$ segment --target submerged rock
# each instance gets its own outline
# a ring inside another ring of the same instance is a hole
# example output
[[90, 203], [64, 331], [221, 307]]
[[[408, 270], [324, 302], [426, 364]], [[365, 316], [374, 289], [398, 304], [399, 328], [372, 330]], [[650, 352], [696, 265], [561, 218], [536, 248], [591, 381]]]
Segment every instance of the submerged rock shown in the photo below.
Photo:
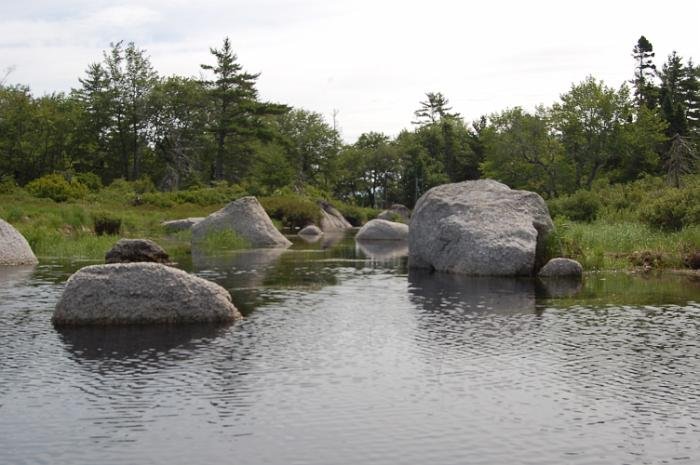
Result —
[[580, 278], [583, 273], [583, 267], [578, 261], [566, 258], [553, 258], [539, 271], [538, 276], [545, 278]]
[[393, 204], [390, 208], [381, 212], [376, 218], [386, 220], [393, 221], [400, 221], [406, 223], [410, 221], [411, 211], [407, 207], [401, 204]]
[[231, 300], [228, 291], [216, 284], [174, 268], [155, 263], [118, 263], [120, 264], [94, 265], [83, 268], [71, 276], [55, 309], [52, 320], [55, 325], [100, 325], [217, 322], [229, 322], [241, 317]]
[[205, 217], [193, 217], [189, 218], [166, 221], [161, 224], [167, 233], [173, 233], [185, 230], [189, 230], [196, 224], [202, 221]]
[[166, 251], [152, 240], [144, 239], [120, 239], [106, 254], [105, 261], [107, 263], [151, 262], [158, 263], [169, 263], [170, 259]]
[[10, 224], [0, 218], [0, 265], [30, 265], [37, 264], [38, 261], [26, 239]]
[[323, 234], [323, 232], [320, 228], [315, 225], [309, 225], [301, 229], [298, 233], [298, 235], [303, 236], [319, 236]]
[[324, 201], [319, 202], [321, 213], [321, 228], [324, 232], [331, 231], [340, 231], [352, 228], [352, 225], [345, 219], [341, 213], [330, 204]]
[[526, 191], [512, 190], [507, 186], [492, 180], [480, 180], [442, 185], [431, 189], [418, 200], [411, 219], [409, 234], [410, 266], [478, 276], [514, 276], [535, 274], [544, 252], [547, 235], [554, 229], [546, 204], [538, 194]]
[[285, 248], [290, 246], [291, 242], [278, 231], [261, 205], [255, 197], [247, 196], [230, 203], [220, 210], [213, 213], [192, 227], [192, 241], [200, 241], [206, 238], [207, 234], [218, 231], [231, 230], [249, 242], [252, 248]]
[[408, 238], [409, 228], [406, 224], [380, 219], [373, 219], [368, 222], [361, 228], [356, 236], [356, 240], [360, 241], [395, 240], [405, 240]]

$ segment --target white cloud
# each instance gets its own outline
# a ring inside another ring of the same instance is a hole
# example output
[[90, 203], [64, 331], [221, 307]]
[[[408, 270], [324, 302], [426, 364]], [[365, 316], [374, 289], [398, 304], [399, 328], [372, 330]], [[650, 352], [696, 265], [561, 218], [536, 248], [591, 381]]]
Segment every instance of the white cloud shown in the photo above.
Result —
[[427, 91], [442, 91], [468, 120], [515, 105], [533, 107], [540, 103], [550, 104], [574, 82], [582, 81], [589, 73], [616, 87], [632, 75], [631, 49], [639, 35], [645, 34], [656, 47], [658, 65], [674, 47], [685, 57], [700, 58], [695, 24], [700, 4], [684, 4], [684, 13], [669, 21], [658, 15], [658, 3], [647, 0], [620, 2], [593, 0], [578, 3], [541, 0], [518, 2], [499, 0], [487, 2], [357, 0], [353, 2], [324, 0], [203, 0], [197, 3], [184, 0], [98, 1], [76, 0], [51, 2], [30, 0], [12, 5], [0, 18], [0, 69], [13, 64], [17, 67], [10, 80], [31, 85], [36, 91], [66, 90], [73, 86], [89, 62], [101, 60], [101, 51], [117, 40], [133, 40], [140, 48], [146, 48], [160, 74], [197, 75], [200, 63], [211, 61], [209, 46], [219, 46], [224, 35], [230, 37], [245, 69], [263, 73], [258, 83], [263, 97], [328, 114], [335, 108], [340, 110], [339, 119], [348, 140], [367, 130], [379, 130], [394, 134], [411, 123], [412, 113]]

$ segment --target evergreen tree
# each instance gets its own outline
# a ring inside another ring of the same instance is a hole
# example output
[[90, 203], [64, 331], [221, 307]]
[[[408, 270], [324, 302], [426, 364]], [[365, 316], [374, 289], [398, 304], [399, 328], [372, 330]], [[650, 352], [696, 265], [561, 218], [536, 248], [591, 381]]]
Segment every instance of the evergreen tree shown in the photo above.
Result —
[[695, 146], [688, 139], [676, 134], [672, 139], [666, 164], [668, 183], [674, 187], [679, 188], [681, 184], [681, 176], [692, 173], [697, 162], [698, 156]]
[[212, 172], [213, 179], [220, 180], [226, 177], [225, 166], [228, 162], [230, 170], [236, 172], [229, 177], [238, 180], [244, 178], [249, 160], [245, 160], [245, 155], [251, 153], [250, 143], [258, 138], [271, 137], [271, 133], [262, 120], [264, 116], [284, 113], [289, 110], [287, 106], [258, 102], [258, 90], [254, 87], [259, 74], [252, 74], [244, 71], [232, 49], [230, 41], [226, 36], [221, 49], [210, 48], [210, 52], [216, 59], [216, 65], [201, 64], [201, 69], [213, 72], [214, 80], [206, 80], [202, 83], [208, 91], [214, 105], [211, 125], [208, 129], [215, 139], [216, 151]]
[[686, 76], [686, 71], [683, 65], [681, 57], [674, 51], [668, 58], [667, 62], [664, 64], [660, 73], [661, 82], [660, 97], [660, 107], [662, 116], [668, 124], [667, 132], [667, 136], [671, 138], [678, 134], [685, 137], [688, 133], [688, 123], [686, 115], [686, 97], [684, 94], [683, 82]]
[[634, 78], [631, 82], [634, 87], [634, 94], [635, 102], [638, 107], [645, 106], [650, 109], [656, 107], [658, 102], [658, 89], [654, 83], [656, 67], [652, 61], [655, 55], [652, 44], [642, 35], [634, 47], [632, 55], [636, 62]]

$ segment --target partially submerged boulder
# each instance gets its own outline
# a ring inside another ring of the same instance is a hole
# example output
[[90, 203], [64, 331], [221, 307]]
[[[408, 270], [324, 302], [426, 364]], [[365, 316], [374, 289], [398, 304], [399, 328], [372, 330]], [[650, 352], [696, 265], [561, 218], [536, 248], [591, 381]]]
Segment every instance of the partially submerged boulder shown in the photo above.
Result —
[[165, 250], [152, 240], [146, 239], [121, 239], [106, 253], [105, 260], [106, 263], [119, 263], [142, 262], [166, 263], [170, 262], [169, 256]]
[[181, 219], [166, 221], [161, 224], [167, 233], [173, 233], [185, 230], [189, 230], [196, 224], [202, 221], [205, 217], [193, 217], [189, 218]]
[[26, 239], [10, 224], [0, 218], [0, 265], [30, 265], [37, 264], [38, 261]]
[[583, 273], [583, 267], [578, 261], [566, 258], [553, 258], [539, 271], [538, 276], [544, 278], [581, 278]]
[[249, 242], [252, 248], [285, 248], [290, 246], [291, 242], [278, 231], [261, 205], [255, 197], [247, 196], [230, 203], [220, 210], [213, 213], [192, 227], [192, 241], [203, 241], [209, 233], [218, 231], [231, 230]]
[[390, 208], [383, 211], [376, 217], [379, 219], [394, 221], [398, 221], [408, 223], [410, 219], [411, 213], [410, 209], [405, 206], [401, 204], [393, 204]]
[[52, 320], [55, 325], [98, 325], [188, 323], [205, 322], [230, 322], [241, 317], [233, 303], [227, 290], [218, 285], [175, 268], [155, 263], [120, 263], [84, 267], [69, 278], [63, 294], [56, 306]]
[[512, 190], [507, 186], [492, 180], [479, 180], [443, 185], [431, 189], [418, 200], [411, 219], [409, 234], [410, 266], [420, 268], [430, 268], [441, 271], [481, 276], [507, 276], [534, 275], [543, 260], [547, 236], [554, 228], [545, 201], [535, 192]]
[[312, 224], [305, 227], [298, 232], [298, 235], [303, 236], [319, 236], [323, 234], [323, 232], [320, 228], [315, 225]]
[[340, 231], [352, 228], [352, 225], [344, 218], [342, 214], [329, 203], [321, 200], [319, 203], [321, 214], [321, 220], [320, 224], [321, 228], [324, 232], [331, 231]]
[[405, 240], [408, 238], [409, 228], [406, 224], [380, 219], [373, 219], [368, 222], [361, 228], [356, 236], [356, 240], [361, 241], [366, 241], [389, 240], [393, 241], [400, 240]]

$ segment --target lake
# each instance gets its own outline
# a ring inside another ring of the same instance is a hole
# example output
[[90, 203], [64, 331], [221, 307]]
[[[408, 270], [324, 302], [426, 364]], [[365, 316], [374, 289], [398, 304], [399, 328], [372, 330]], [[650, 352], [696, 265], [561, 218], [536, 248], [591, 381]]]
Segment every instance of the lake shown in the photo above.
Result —
[[232, 326], [54, 329], [49, 320], [68, 276], [87, 263], [44, 261], [36, 268], [0, 268], [0, 464], [180, 464], [215, 463], [256, 464], [619, 464], [700, 463], [700, 283], [678, 275], [635, 276], [625, 273], [588, 274], [582, 286], [547, 286], [534, 280], [471, 278], [408, 270], [405, 246], [357, 246], [350, 236], [329, 236], [309, 245], [295, 237], [292, 249], [233, 252], [210, 255], [193, 251], [192, 256], [176, 257], [180, 267], [227, 287], [246, 319]]

